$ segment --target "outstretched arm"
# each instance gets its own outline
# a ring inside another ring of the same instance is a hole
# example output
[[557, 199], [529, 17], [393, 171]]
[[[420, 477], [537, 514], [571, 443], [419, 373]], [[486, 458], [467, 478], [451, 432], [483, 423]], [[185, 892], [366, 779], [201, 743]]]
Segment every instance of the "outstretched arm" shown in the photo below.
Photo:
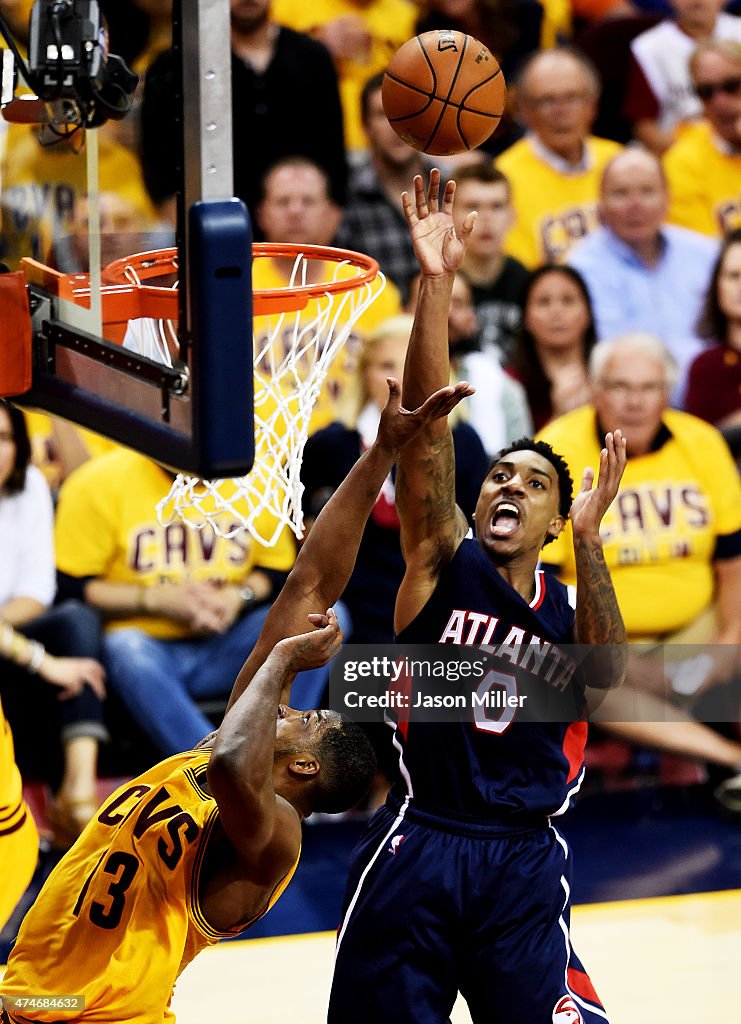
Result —
[[[395, 621], [397, 632], [415, 616], [433, 590], [440, 568], [451, 558], [467, 531], [465, 518], [456, 507], [454, 454], [450, 429], [446, 421], [435, 421], [407, 446], [400, 457], [396, 496], [401, 528], [402, 548], [407, 568], [396, 602]], [[441, 199], [439, 171], [431, 171], [427, 195], [420, 175], [414, 178], [414, 200], [405, 191], [402, 201], [415, 251], [422, 274], [415, 319], [405, 363], [403, 393], [405, 402], [417, 405], [436, 389], [448, 383], [450, 376], [448, 329], [448, 313], [455, 274], [462, 263], [467, 239], [473, 229], [476, 213], [469, 214], [458, 238], [453, 223], [454, 182], [448, 182]]]
[[595, 473], [590, 467], [585, 470], [580, 491], [574, 500], [570, 513], [575, 554], [577, 583], [577, 601], [575, 639], [578, 644], [596, 645], [591, 660], [590, 685], [599, 689], [617, 686], [623, 682], [627, 665], [626, 632], [609, 572], [606, 565], [599, 530], [604, 515], [617, 494], [626, 463], [626, 442], [620, 430], [606, 434], [606, 447], [601, 451], [599, 473], [596, 486], [592, 488]]
[[341, 647], [342, 634], [332, 609], [325, 614], [308, 616], [314, 631], [284, 639], [276, 645], [255, 675], [252, 684], [228, 712], [217, 732], [208, 767], [209, 786], [218, 804], [221, 824], [252, 884], [269, 886], [276, 883], [288, 872], [296, 857], [300, 843], [300, 824], [298, 814], [286, 801], [276, 798], [273, 780], [274, 757], [280, 696], [300, 670], [324, 666]]
[[341, 595], [352, 573], [365, 526], [383, 484], [404, 445], [431, 420], [446, 416], [463, 399], [474, 392], [465, 382], [440, 389], [412, 413], [402, 408], [398, 381], [388, 378], [390, 398], [382, 415], [377, 439], [358, 461], [319, 515], [281, 592], [270, 610], [257, 643], [238, 676], [229, 703], [230, 708], [246, 688], [277, 642], [302, 630], [309, 614], [317, 609], [330, 607]]

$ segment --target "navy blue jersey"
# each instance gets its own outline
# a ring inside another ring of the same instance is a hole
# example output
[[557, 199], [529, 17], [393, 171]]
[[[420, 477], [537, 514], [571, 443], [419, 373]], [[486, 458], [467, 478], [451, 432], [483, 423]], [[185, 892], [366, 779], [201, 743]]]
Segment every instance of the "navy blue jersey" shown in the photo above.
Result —
[[[471, 711], [471, 722], [449, 723], [401, 722], [396, 729], [396, 741], [401, 748], [402, 783], [395, 795], [412, 798], [415, 805], [430, 811], [476, 819], [509, 818], [562, 813], [581, 783], [587, 726], [582, 722], [517, 722], [517, 711], [509, 709], [495, 721], [482, 712]], [[441, 574], [436, 587], [420, 614], [396, 637], [399, 644], [444, 643], [483, 645], [502, 655], [505, 668], [530, 646], [572, 644], [575, 614], [571, 590], [552, 577], [537, 571], [535, 597], [529, 605], [496, 570], [476, 539], [466, 538]], [[577, 677], [568, 685], [578, 690]]]

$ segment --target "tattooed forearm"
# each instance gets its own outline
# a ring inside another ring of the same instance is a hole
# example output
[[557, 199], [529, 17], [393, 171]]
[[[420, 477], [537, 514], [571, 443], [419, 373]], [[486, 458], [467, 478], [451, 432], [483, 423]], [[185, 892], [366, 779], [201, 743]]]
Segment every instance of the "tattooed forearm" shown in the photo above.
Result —
[[626, 631], [609, 572], [606, 565], [600, 540], [576, 536], [574, 540], [577, 580], [576, 638], [578, 644], [609, 645], [604, 653], [610, 664], [610, 670], [602, 685], [612, 686], [619, 685], [623, 680], [627, 664]]
[[467, 531], [465, 519], [457, 509], [455, 499], [455, 461], [452, 437], [449, 431], [441, 437], [429, 440], [427, 444], [416, 446], [413, 451], [401, 451], [396, 489], [396, 503], [402, 525], [402, 541], [408, 545], [432, 540], [431, 554], [435, 561], [448, 558]]

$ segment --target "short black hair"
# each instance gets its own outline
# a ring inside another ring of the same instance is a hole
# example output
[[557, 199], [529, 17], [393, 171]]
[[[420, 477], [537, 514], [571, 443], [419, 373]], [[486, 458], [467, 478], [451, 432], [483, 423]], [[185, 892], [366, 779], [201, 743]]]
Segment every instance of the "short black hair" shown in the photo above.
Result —
[[[552, 447], [544, 441], [524, 437], [515, 441], [497, 453], [492, 462], [489, 471], [506, 456], [512, 453], [522, 451], [531, 451], [545, 458], [554, 468], [557, 474], [559, 493], [559, 513], [564, 519], [568, 518], [573, 499], [573, 480], [566, 461], [554, 451]], [[545, 539], [544, 544], [551, 542], [555, 538], [549, 535]]]
[[338, 813], [346, 810], [358, 803], [368, 793], [376, 772], [376, 757], [368, 737], [358, 724], [341, 716], [339, 723], [324, 729], [313, 750], [319, 759], [320, 771], [312, 790], [313, 810], [325, 813]]
[[9, 417], [16, 450], [13, 468], [3, 488], [4, 492], [9, 495], [22, 492], [25, 486], [27, 467], [31, 460], [31, 446], [24, 415], [20, 410], [4, 399], [0, 399], [0, 408], [4, 409]]

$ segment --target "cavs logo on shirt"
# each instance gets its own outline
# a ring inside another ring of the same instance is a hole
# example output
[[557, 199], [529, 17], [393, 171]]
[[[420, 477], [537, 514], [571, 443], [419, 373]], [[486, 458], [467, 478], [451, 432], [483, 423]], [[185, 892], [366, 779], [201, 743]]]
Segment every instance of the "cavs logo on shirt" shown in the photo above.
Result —
[[584, 1024], [583, 1018], [571, 997], [567, 995], [560, 998], [553, 1010], [552, 1015], [552, 1024]]
[[395, 856], [401, 844], [406, 838], [404, 834], [397, 834], [392, 838], [389, 846], [388, 851]]

